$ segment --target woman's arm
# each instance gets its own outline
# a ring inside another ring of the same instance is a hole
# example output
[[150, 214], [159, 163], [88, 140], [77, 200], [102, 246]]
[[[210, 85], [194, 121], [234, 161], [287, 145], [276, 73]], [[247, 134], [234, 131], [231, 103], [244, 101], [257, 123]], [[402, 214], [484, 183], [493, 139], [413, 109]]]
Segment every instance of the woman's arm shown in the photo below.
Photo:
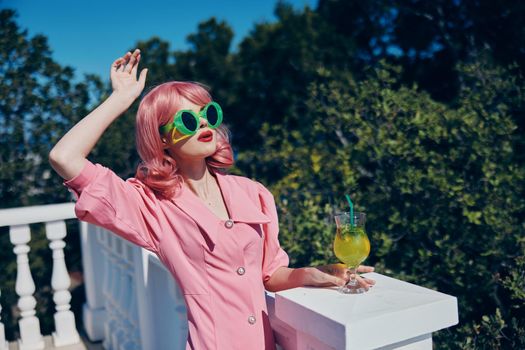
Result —
[[110, 124], [118, 117], [128, 109], [144, 88], [147, 69], [142, 70], [138, 81], [136, 77], [138, 64], [140, 60], [140, 52], [137, 48], [132, 55], [130, 52], [114, 61], [111, 67], [111, 78], [113, 93], [99, 106], [80, 121], [62, 137], [49, 153], [49, 160], [53, 169], [65, 180], [73, 179], [82, 170], [85, 159]]
[[[344, 264], [332, 264], [315, 267], [289, 268], [284, 266], [277, 269], [265, 284], [265, 287], [268, 291], [273, 292], [299, 287], [308, 286], [321, 287], [340, 286], [346, 283], [349, 278], [348, 270]], [[356, 278], [363, 288], [367, 290], [375, 284], [375, 280], [361, 277], [357, 275]], [[362, 273], [375, 271], [373, 267], [362, 265], [358, 267], [357, 271]]]
[[275, 271], [271, 276], [269, 280], [265, 284], [265, 289], [271, 292], [275, 292], [288, 289], [304, 286], [305, 284], [306, 277], [308, 273], [307, 271], [308, 267], [298, 268], [290, 268], [282, 266]]

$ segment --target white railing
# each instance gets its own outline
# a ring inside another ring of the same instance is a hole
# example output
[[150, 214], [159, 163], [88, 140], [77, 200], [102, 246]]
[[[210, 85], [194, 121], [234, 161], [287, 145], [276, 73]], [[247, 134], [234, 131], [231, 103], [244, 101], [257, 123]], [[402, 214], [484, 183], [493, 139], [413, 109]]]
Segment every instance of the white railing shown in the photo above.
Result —
[[128, 242], [108, 231], [97, 226], [81, 223], [81, 240], [86, 296], [86, 303], [83, 309], [83, 319], [86, 332], [90, 341], [103, 341], [104, 348], [109, 350], [156, 349], [184, 349], [187, 335], [187, 323], [185, 302], [179, 289], [171, 275], [154, 254]]
[[[57, 347], [82, 343], [76, 328], [74, 315], [70, 310], [71, 294], [68, 289], [70, 285], [70, 278], [65, 264], [63, 247], [65, 247], [66, 227], [64, 220], [74, 218], [74, 205], [70, 203], [53, 205], [37, 206], [0, 210], [0, 227], [9, 226], [10, 241], [14, 246], [13, 251], [16, 255], [17, 265], [16, 290], [21, 318], [18, 323], [21, 338], [17, 341], [19, 350], [45, 349], [44, 338], [41, 333], [39, 320], [35, 315], [36, 300], [33, 295], [35, 291], [35, 285], [30, 271], [28, 254], [30, 250], [29, 244], [31, 240], [30, 224], [37, 223], [45, 223], [46, 238], [50, 241], [49, 246], [52, 251], [53, 260], [51, 285], [53, 289], [53, 299], [56, 305], [56, 311], [54, 315], [55, 330], [52, 334], [53, 346]], [[8, 350], [8, 345], [5, 338], [4, 325], [0, 321], [0, 350]]]
[[[376, 273], [364, 274], [376, 281], [376, 285], [366, 293], [359, 295], [341, 295], [333, 288], [298, 288], [275, 293], [267, 293], [268, 312], [277, 343], [285, 350], [372, 349], [432, 350], [432, 333], [458, 323], [457, 300], [451, 296]], [[81, 230], [86, 289], [93, 296], [103, 290], [103, 295], [91, 299], [89, 293], [84, 311], [84, 324], [91, 328], [87, 332], [92, 340], [103, 340], [104, 347], [109, 350], [140, 349], [184, 349], [188, 330], [185, 303], [179, 288], [169, 272], [154, 254], [130, 243], [110, 232], [92, 225], [87, 225], [86, 229]], [[98, 317], [88, 315], [102, 314], [104, 309], [109, 311], [106, 321], [88, 322]], [[105, 304], [98, 302], [104, 298]]]
[[[284, 350], [307, 349], [396, 349], [401, 350], [432, 349], [432, 332], [458, 323], [457, 298], [375, 273], [369, 275], [377, 283], [369, 292], [359, 295], [340, 295], [332, 288], [297, 288], [276, 293], [267, 293], [268, 312], [277, 342]], [[101, 341], [106, 350], [166, 349], [184, 349], [188, 329], [185, 303], [179, 288], [169, 272], [154, 254], [130, 243], [102, 228], [80, 221], [80, 230], [86, 301], [83, 307], [83, 324], [90, 341]], [[46, 230], [53, 253], [53, 288], [58, 306], [55, 321], [58, 330], [53, 335], [58, 345], [66, 339], [76, 339], [74, 319], [69, 309], [69, 281], [63, 258], [64, 219], [73, 217], [73, 203], [60, 205], [0, 210], [0, 226], [10, 225], [11, 241], [15, 246], [18, 264], [17, 286], [23, 318], [20, 322], [21, 338], [18, 342], [28, 349], [40, 349], [41, 339], [38, 320], [34, 315], [34, 287], [27, 261], [29, 234], [28, 223], [46, 222]], [[0, 350], [2, 350], [3, 328], [0, 322]]]

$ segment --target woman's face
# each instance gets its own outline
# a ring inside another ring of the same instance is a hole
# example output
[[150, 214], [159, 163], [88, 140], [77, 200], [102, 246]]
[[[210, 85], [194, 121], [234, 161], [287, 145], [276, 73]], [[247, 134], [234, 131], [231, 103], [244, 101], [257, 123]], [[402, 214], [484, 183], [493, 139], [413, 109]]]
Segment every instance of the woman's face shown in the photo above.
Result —
[[[216, 129], [209, 129], [206, 119], [200, 118], [199, 128], [195, 134], [179, 141], [174, 144], [173, 143], [170, 135], [164, 135], [163, 138], [165, 141], [166, 148], [171, 156], [177, 160], [190, 160], [203, 159], [214, 154], [216, 150], [217, 140]], [[190, 110], [194, 111], [198, 116], [203, 106], [197, 105], [182, 97], [180, 109]]]

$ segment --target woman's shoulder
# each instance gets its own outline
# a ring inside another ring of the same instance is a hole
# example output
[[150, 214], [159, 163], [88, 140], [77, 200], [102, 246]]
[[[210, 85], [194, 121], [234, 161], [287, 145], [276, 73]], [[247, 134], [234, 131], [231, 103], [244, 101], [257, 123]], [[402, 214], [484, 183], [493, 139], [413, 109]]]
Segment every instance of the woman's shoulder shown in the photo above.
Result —
[[260, 195], [261, 193], [265, 194], [270, 193], [268, 189], [260, 182], [258, 181], [241, 175], [225, 174], [224, 177], [232, 184], [239, 187], [253, 195]]
[[[124, 191], [129, 194], [134, 192], [138, 194], [138, 196], [144, 200], [155, 201], [159, 200], [159, 199], [152, 189], [139, 179], [135, 177], [120, 176], [112, 169], [99, 163], [92, 163], [88, 161], [86, 168], [91, 170], [93, 174], [90, 180], [91, 184], [90, 185], [94, 188], [98, 188], [101, 190], [107, 189], [106, 192], [114, 192], [120, 190]], [[130, 197], [130, 201], [133, 198], [139, 198], [137, 197]]]
[[231, 174], [223, 174], [221, 175], [229, 181], [237, 185], [242, 186], [254, 186], [256, 183], [256, 181], [244, 176]]

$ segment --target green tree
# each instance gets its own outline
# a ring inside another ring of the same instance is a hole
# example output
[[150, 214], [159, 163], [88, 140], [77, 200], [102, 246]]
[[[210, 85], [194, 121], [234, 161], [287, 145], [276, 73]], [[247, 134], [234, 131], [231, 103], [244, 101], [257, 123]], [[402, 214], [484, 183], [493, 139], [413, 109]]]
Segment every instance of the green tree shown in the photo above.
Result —
[[[15, 22], [16, 15], [14, 11], [5, 9], [0, 11], [0, 193], [1, 208], [64, 202], [70, 199], [69, 193], [63, 188], [61, 179], [53, 174], [47, 160], [50, 149], [74, 122], [87, 113], [89, 105], [90, 93], [99, 91], [101, 84], [97, 77], [87, 76], [82, 82], [72, 83], [74, 72], [71, 67], [62, 67], [53, 60], [45, 37], [39, 35], [29, 38], [26, 30], [21, 30]], [[30, 266], [37, 288], [35, 295], [37, 302], [37, 315], [40, 319], [42, 332], [49, 335], [54, 329], [53, 319], [54, 305], [50, 284], [52, 260], [51, 253], [42, 225], [32, 225], [32, 236], [30, 258]], [[2, 310], [2, 320], [6, 326], [6, 334], [9, 340], [17, 338], [18, 327], [16, 318], [11, 313], [11, 306], [17, 305], [17, 297], [15, 293], [16, 271], [15, 253], [10, 253], [12, 246], [9, 240], [8, 227], [1, 227], [0, 232], [0, 245], [4, 254], [0, 254], [0, 264], [2, 271], [0, 282]], [[81, 270], [77, 225], [70, 225], [65, 257], [70, 271]]]
[[[468, 347], [468, 335], [477, 329], [480, 336], [469, 339], [480, 347], [510, 348], [510, 337], [490, 338], [498, 333], [520, 334], [524, 331], [520, 316], [524, 310], [511, 308], [509, 288], [502, 288], [501, 276], [512, 275], [515, 257], [522, 257], [525, 246], [523, 239], [525, 201], [522, 195], [525, 167], [517, 163], [514, 152], [519, 131], [509, 111], [509, 106], [514, 104], [513, 95], [504, 96], [501, 90], [512, 89], [521, 94], [523, 87], [511, 79], [508, 71], [479, 62], [459, 66], [464, 84], [456, 105], [449, 106], [434, 100], [415, 86], [409, 88], [398, 83], [400, 69], [387, 65], [370, 70], [368, 79], [356, 83], [349, 74], [321, 72], [325, 80], [310, 85], [309, 113], [303, 116], [307, 127], [289, 130], [268, 126], [261, 130], [265, 143], [259, 152], [264, 155], [260, 161], [281, 164], [282, 177], [276, 179], [272, 189], [277, 195], [286, 224], [281, 227], [283, 244], [292, 255], [294, 264], [301, 266], [332, 260], [329, 245], [334, 229], [325, 224], [327, 215], [344, 200], [343, 193], [350, 193], [358, 207], [368, 213], [368, 228], [372, 243], [372, 253], [367, 263], [377, 265], [378, 271], [457, 296], [462, 326], [447, 331], [457, 335], [454, 342], [442, 333], [435, 338], [441, 348]], [[288, 202], [297, 202], [297, 210], [292, 210]]]
[[28, 39], [27, 32], [20, 30], [15, 21], [15, 13], [11, 10], [0, 10], [0, 178], [0, 194], [2, 199], [1, 208], [44, 203], [61, 202], [68, 199], [67, 193], [55, 190], [60, 187], [61, 180], [50, 173], [47, 156], [51, 147], [72, 123], [87, 112], [90, 88], [100, 86], [97, 78], [90, 76], [83, 82], [72, 84], [74, 70], [69, 67], [62, 67], [52, 60], [46, 37], [38, 35]]
[[232, 39], [234, 34], [232, 29], [226, 22], [218, 22], [214, 17], [199, 24], [196, 33], [191, 34], [187, 37], [187, 41], [190, 45], [190, 49], [186, 51], [177, 51], [173, 53], [175, 60], [174, 68], [175, 72], [175, 76], [177, 80], [191, 80], [203, 83], [211, 88], [211, 93], [216, 100], [220, 102], [227, 113], [231, 105], [237, 103], [237, 98], [231, 92], [238, 80], [237, 71], [233, 65], [232, 60], [233, 56], [230, 51]]

